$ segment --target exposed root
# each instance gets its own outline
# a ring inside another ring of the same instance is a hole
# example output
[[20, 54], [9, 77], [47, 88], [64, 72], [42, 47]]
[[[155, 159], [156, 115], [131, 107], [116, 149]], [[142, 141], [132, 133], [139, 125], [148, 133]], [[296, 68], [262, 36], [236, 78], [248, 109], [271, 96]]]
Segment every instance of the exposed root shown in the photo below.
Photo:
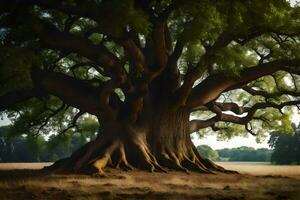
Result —
[[171, 159], [167, 153], [163, 152], [160, 157], [160, 161], [162, 164], [164, 166], [169, 167], [167, 168], [181, 171], [188, 173], [188, 170], [182, 166], [181, 166], [180, 162], [178, 166], [178, 164], [179, 163]]
[[135, 168], [129, 164], [127, 160], [125, 150], [123, 142], [120, 146], [120, 150], [119, 148], [120, 154], [120, 158], [118, 162], [117, 163], [116, 168], [121, 169], [119, 168], [126, 170], [132, 170]]
[[194, 160], [194, 161], [190, 159], [187, 157], [186, 156], [185, 160], [182, 161], [183, 165], [184, 166], [188, 169], [192, 171], [194, 171], [202, 173], [206, 173], [215, 174], [214, 172], [208, 169], [200, 163], [199, 164], [198, 160]]
[[[133, 140], [127, 141], [111, 139], [105, 139], [98, 141], [91, 142], [86, 145], [76, 152], [69, 158], [58, 161], [46, 169], [52, 172], [87, 173], [99, 176], [105, 176], [105, 168], [109, 166], [128, 171], [137, 168], [141, 168], [149, 170], [151, 172], [166, 172], [166, 168], [172, 170], [182, 171], [188, 173], [192, 171], [203, 173], [215, 174], [215, 172], [228, 173], [238, 173], [234, 171], [227, 170], [220, 166], [219, 166], [207, 159], [202, 157], [194, 146], [188, 148], [180, 146], [177, 150], [166, 148], [154, 156], [144, 137], [137, 137]], [[127, 153], [131, 153], [135, 154], [133, 157], [131, 154], [127, 157]]]
[[95, 160], [97, 161], [92, 161], [94, 167], [98, 170], [100, 174], [102, 174], [104, 173], [103, 169], [108, 165], [106, 164], [111, 164], [112, 166], [112, 161], [111, 156], [112, 154], [118, 146], [120, 146], [118, 141], [116, 142], [115, 142], [108, 147], [105, 151], [103, 155], [100, 159]]
[[196, 158], [192, 156], [191, 158], [184, 153], [183, 152], [185, 151], [180, 151], [179, 149], [177, 155], [174, 151], [166, 150], [168, 151], [163, 151], [161, 155], [160, 161], [163, 165], [164, 166], [170, 169], [173, 169], [186, 172], [187, 173], [189, 173], [189, 171], [194, 171], [202, 173], [206, 173], [215, 174], [214, 172], [207, 168], [203, 165], [201, 165]]
[[157, 171], [162, 172], [166, 172], [166, 171], [163, 167], [159, 165], [155, 157], [151, 152], [149, 148], [146, 143], [142, 140], [138, 138], [138, 139], [133, 142], [137, 145], [137, 146], [140, 151], [148, 169], [151, 172]]
[[[78, 154], [77, 156], [75, 152], [71, 157], [72, 160], [72, 157], [75, 161], [74, 160], [74, 165], [73, 170], [76, 172], [80, 172], [84, 166], [87, 164], [85, 163], [90, 163], [91, 158], [95, 152], [96, 151], [106, 142], [103, 138], [103, 140], [96, 139], [96, 140], [91, 142], [86, 145], [86, 147], [82, 149], [82, 153], [80, 152], [79, 156]], [[80, 151], [80, 150], [81, 149], [77, 150]]]

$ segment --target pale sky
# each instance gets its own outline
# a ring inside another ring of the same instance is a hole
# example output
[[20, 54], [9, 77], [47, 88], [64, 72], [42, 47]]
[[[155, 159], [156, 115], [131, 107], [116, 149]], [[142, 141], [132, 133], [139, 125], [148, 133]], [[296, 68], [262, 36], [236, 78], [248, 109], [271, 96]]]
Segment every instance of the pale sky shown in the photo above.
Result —
[[290, 0], [291, 4], [293, 5], [300, 2], [298, 1], [300, 0]]

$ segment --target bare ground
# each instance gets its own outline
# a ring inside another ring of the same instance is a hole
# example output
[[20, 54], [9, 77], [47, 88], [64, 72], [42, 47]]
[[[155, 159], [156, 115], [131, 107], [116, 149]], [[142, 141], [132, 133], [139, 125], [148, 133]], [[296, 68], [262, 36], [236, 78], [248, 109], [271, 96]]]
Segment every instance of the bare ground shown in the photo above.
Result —
[[224, 174], [212, 175], [193, 173], [188, 174], [180, 172], [156, 173], [150, 173], [142, 171], [137, 171], [123, 172], [112, 169], [107, 169], [107, 176], [103, 177], [95, 177], [83, 175], [50, 175], [37, 170], [48, 163], [36, 164], [17, 164], [0, 164], [0, 199], [20, 199], [24, 200], [29, 199], [86, 199], [90, 200], [97, 199], [112, 199], [125, 200], [142, 199], [151, 200], [155, 199], [164, 200], [177, 200], [192, 199], [215, 200], [281, 200], [283, 199], [300, 200], [300, 166], [276, 166], [255, 164], [220, 163], [227, 168], [240, 171], [243, 174], [235, 175], [226, 175]]

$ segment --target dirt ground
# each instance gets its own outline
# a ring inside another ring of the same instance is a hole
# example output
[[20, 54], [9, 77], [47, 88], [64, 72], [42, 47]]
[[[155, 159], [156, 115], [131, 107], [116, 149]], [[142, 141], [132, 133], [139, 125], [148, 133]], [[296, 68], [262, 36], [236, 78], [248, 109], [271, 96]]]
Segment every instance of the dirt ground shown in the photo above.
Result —
[[287, 199], [294, 200], [300, 200], [300, 166], [276, 166], [261, 164], [219, 163], [229, 169], [238, 170], [242, 174], [234, 175], [227, 175], [223, 174], [211, 175], [192, 173], [188, 174], [180, 172], [156, 173], [151, 173], [140, 171], [121, 172], [117, 170], [111, 169], [106, 170], [107, 174], [105, 177], [95, 177], [84, 175], [52, 175], [46, 174], [38, 170], [48, 163], [26, 164], [22, 164], [0, 164], [0, 200], [13, 199], [18, 199], [22, 200], [31, 199], [52, 199], [56, 200], [65, 199], [85, 199], [92, 200], [96, 199], [121, 200], [127, 200], [142, 199], [151, 200], [155, 199], [164, 200], [183, 200], [187, 199], [208, 200], [279, 200]]

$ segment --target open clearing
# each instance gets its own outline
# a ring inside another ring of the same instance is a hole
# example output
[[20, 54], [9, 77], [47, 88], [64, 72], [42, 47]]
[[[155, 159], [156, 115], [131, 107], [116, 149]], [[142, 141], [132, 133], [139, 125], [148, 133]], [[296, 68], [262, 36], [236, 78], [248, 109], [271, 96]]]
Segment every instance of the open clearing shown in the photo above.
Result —
[[192, 173], [188, 174], [180, 172], [156, 173], [151, 173], [140, 171], [123, 172], [112, 169], [107, 170], [107, 176], [103, 177], [95, 177], [84, 175], [52, 175], [46, 174], [37, 170], [50, 163], [12, 163], [6, 164], [0, 164], [0, 199], [62, 199], [115, 199], [122, 200], [145, 199], [150, 200], [154, 199], [167, 200], [199, 199], [210, 200], [279, 200], [283, 199], [300, 200], [300, 166], [276, 166], [263, 163], [218, 163], [228, 169], [237, 170], [242, 174], [236, 175], [227, 175], [223, 174], [211, 175]]

